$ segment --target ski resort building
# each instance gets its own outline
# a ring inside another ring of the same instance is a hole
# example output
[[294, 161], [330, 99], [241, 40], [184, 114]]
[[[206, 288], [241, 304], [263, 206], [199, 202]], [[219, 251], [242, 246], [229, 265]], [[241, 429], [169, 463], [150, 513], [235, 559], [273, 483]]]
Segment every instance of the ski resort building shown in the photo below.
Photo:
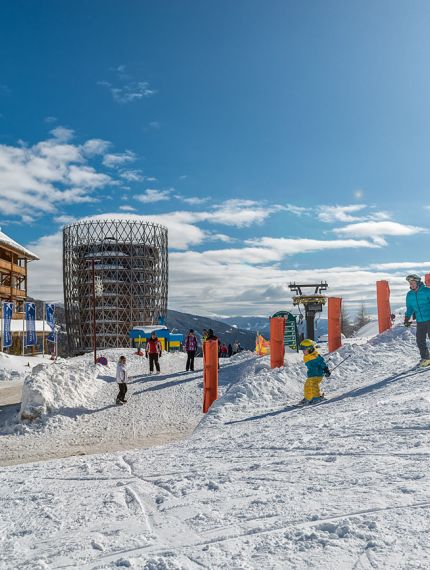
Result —
[[23, 304], [27, 297], [28, 262], [35, 260], [39, 260], [38, 256], [16, 242], [0, 230], [0, 301], [11, 301], [15, 303], [15, 318], [23, 319]]
[[112, 347], [130, 347], [129, 332], [134, 326], [158, 323], [167, 314], [168, 276], [168, 236], [166, 227], [147, 221], [141, 216], [118, 215], [114, 218], [104, 215], [87, 218], [63, 228], [63, 268], [65, 313], [70, 353], [90, 352], [94, 345], [101, 349]]

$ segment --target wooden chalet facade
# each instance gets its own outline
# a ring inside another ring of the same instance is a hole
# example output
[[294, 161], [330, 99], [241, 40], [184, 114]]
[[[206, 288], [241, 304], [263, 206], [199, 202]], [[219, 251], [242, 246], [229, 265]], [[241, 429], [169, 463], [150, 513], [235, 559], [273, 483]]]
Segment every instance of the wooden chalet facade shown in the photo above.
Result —
[[11, 301], [15, 303], [14, 319], [20, 319], [24, 318], [23, 304], [27, 297], [28, 262], [40, 259], [36, 255], [13, 240], [0, 230], [0, 301]]

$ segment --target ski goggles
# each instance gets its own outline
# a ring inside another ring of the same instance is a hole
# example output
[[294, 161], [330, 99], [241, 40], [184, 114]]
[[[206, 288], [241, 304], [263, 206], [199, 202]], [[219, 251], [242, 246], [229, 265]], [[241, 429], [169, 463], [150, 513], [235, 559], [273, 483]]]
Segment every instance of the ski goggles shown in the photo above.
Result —
[[410, 282], [408, 283], [415, 282], [417, 282], [416, 283], [420, 281], [420, 277], [419, 277], [415, 275], [409, 275], [406, 277], [406, 281]]

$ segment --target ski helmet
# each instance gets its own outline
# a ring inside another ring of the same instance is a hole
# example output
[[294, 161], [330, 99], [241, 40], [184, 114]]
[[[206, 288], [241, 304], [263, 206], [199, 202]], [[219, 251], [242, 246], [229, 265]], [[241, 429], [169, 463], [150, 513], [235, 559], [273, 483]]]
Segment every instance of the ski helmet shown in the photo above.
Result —
[[315, 343], [313, 340], [307, 339], [303, 339], [305, 340], [301, 341], [299, 346], [300, 350], [308, 350], [309, 354], [310, 353], [314, 352], [315, 348]]
[[421, 277], [419, 275], [415, 274], [409, 274], [406, 278], [406, 279], [408, 282], [415, 281], [417, 283], [419, 283], [421, 281]]

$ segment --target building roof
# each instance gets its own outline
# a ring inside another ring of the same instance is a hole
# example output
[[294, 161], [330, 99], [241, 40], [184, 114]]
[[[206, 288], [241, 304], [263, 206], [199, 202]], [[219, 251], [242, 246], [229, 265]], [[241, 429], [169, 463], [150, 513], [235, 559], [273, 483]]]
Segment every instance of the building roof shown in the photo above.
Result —
[[6, 246], [20, 254], [24, 257], [30, 260], [38, 260], [39, 258], [38, 256], [19, 244], [0, 230], [0, 246], [2, 245]]

